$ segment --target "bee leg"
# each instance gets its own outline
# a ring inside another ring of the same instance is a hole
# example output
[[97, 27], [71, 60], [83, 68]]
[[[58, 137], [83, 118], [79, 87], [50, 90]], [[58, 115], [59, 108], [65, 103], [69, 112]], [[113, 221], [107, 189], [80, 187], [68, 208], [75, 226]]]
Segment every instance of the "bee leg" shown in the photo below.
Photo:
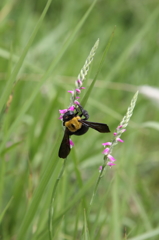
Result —
[[79, 114], [80, 117], [84, 116], [85, 118], [82, 120], [87, 120], [89, 117], [89, 115], [87, 111], [83, 109], [84, 108], [80, 105], [78, 105], [81, 112], [80, 116]]

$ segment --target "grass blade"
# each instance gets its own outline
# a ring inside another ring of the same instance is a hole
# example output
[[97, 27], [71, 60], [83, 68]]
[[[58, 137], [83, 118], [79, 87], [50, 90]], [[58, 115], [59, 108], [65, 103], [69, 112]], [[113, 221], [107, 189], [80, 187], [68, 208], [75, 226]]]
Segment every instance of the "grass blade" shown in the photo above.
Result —
[[47, 12], [50, 5], [52, 1], [53, 0], [48, 0], [46, 5], [43, 11], [35, 28], [31, 36], [20, 57], [16, 65], [15, 66], [10, 78], [7, 82], [7, 84], [3, 93], [0, 100], [0, 112], [1, 112], [3, 107], [6, 103], [13, 86], [13, 84], [16, 80], [17, 75], [21, 67], [26, 56], [37, 33]]
[[11, 198], [4, 209], [0, 215], [0, 224], [2, 220], [5, 214], [5, 213], [9, 207], [12, 201], [13, 197], [11, 197]]
[[83, 240], [89, 240], [90, 239], [89, 234], [87, 223], [86, 214], [85, 208], [84, 210], [84, 229], [83, 238], [84, 236]]

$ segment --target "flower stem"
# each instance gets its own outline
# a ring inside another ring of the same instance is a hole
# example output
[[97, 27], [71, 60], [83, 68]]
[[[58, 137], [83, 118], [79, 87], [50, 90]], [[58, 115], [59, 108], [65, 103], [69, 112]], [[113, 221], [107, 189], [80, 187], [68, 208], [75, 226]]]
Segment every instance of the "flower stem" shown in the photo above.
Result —
[[101, 178], [103, 177], [103, 172], [105, 169], [105, 165], [103, 165], [102, 168], [101, 172], [100, 172], [96, 183], [94, 188], [92, 196], [90, 202], [90, 209], [93, 202], [97, 189]]

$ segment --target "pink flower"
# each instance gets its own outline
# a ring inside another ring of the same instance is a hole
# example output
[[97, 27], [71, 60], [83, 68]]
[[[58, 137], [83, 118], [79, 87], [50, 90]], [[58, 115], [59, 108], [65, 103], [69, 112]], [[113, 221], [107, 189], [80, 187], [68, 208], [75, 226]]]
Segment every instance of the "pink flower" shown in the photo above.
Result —
[[102, 153], [106, 155], [107, 154], [108, 154], [110, 149], [109, 148], [105, 148], [103, 152]]
[[123, 127], [123, 125], [120, 125], [116, 128], [119, 129]]
[[62, 109], [64, 110], [59, 110], [60, 115], [61, 114], [65, 114], [68, 110], [66, 109]]
[[108, 145], [109, 146], [113, 143], [109, 142], [105, 142], [107, 143], [102, 143], [103, 146], [107, 146]]
[[85, 87], [80, 87], [80, 89], [85, 89]]
[[81, 97], [77, 96], [76, 95], [76, 99], [79, 99]]
[[117, 134], [115, 131], [113, 135], [116, 136]]
[[76, 100], [75, 99], [74, 104], [79, 105], [81, 104]]
[[111, 163], [113, 162], [108, 162], [107, 165], [111, 167], [112, 166], [117, 164]]
[[73, 141], [70, 139], [69, 140], [70, 147], [71, 149], [74, 145]]
[[100, 171], [105, 170], [105, 167], [101, 166], [99, 166], [99, 172], [102, 172]]
[[67, 109], [70, 111], [74, 111], [75, 109], [75, 107], [73, 106], [71, 106]]
[[68, 92], [72, 94], [74, 94], [74, 91], [69, 90]]
[[57, 119], [63, 119], [63, 115], [62, 115]]
[[77, 93], [81, 93], [81, 90], [77, 88], [76, 91]]
[[120, 142], [125, 142], [120, 138], [116, 138], [116, 140]]
[[126, 129], [122, 129], [122, 133], [126, 131]]
[[102, 170], [102, 166], [99, 167], [99, 172], [103, 171]]
[[77, 81], [77, 85], [78, 83], [81, 87], [82, 83], [82, 82], [79, 78]]
[[111, 155], [109, 153], [108, 156], [109, 160], [113, 162], [117, 160]]

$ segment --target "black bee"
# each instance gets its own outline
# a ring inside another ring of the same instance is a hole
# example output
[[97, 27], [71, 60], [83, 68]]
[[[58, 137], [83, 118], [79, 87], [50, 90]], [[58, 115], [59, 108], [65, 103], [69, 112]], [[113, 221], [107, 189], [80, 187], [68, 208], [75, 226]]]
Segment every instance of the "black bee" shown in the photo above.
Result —
[[[87, 111], [83, 109], [84, 108], [80, 105], [77, 106], [79, 107], [81, 114], [79, 115], [78, 116], [79, 112], [77, 108], [75, 113], [72, 111], [67, 111], [63, 116], [63, 126], [67, 127], [65, 129], [64, 136], [61, 143], [59, 151], [59, 154], [58, 154], [60, 158], [65, 158], [69, 155], [70, 151], [70, 146], [69, 137], [72, 135], [81, 135], [85, 134], [88, 130], [90, 128], [94, 129], [99, 132], [104, 133], [110, 132], [109, 128], [106, 124], [102, 123], [92, 122], [87, 121], [87, 120], [89, 117], [89, 115]], [[83, 119], [80, 117], [84, 116], [84, 118]]]

